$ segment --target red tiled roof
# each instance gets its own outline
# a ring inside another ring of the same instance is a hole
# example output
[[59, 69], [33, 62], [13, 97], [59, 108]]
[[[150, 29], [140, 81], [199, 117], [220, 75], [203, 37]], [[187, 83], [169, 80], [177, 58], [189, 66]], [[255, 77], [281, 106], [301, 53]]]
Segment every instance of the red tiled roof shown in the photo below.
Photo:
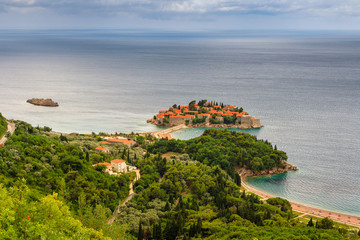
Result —
[[98, 163], [91, 166], [104, 165], [106, 166], [109, 167], [111, 166], [111, 164], [107, 162], [102, 162], [104, 163]]
[[105, 150], [105, 147], [99, 146], [95, 148], [97, 149], [95, 150], [102, 150], [100, 151]]
[[136, 143], [132, 140], [124, 139], [117, 139], [111, 138], [113, 139], [108, 139], [109, 142], [113, 142], [127, 144]]
[[101, 144], [109, 144], [109, 142], [105, 141], [100, 141]]
[[111, 164], [107, 162], [102, 162], [104, 163], [98, 163], [98, 165], [102, 165], [111, 166]]
[[119, 159], [115, 159], [110, 161], [113, 163], [122, 163], [126, 161]]

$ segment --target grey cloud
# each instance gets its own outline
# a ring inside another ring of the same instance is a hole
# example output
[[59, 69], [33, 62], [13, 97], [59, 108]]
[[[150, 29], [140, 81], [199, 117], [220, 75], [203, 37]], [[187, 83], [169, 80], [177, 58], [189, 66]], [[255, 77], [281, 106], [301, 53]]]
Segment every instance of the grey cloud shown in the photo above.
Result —
[[75, 13], [110, 14], [129, 13], [139, 15], [154, 15], [174, 13], [175, 14], [200, 14], [209, 13], [214, 14], [227, 12], [231, 13], [258, 14], [270, 14], [299, 13], [306, 13], [312, 15], [338, 15], [343, 14], [353, 16], [360, 16], [360, 1], [356, 0], [344, 0], [340, 1], [336, 0], [270, 0], [266, 1], [262, 0], [0, 0], [0, 10], [11, 11], [30, 11], [34, 9], [50, 9], [54, 11], [77, 14]]

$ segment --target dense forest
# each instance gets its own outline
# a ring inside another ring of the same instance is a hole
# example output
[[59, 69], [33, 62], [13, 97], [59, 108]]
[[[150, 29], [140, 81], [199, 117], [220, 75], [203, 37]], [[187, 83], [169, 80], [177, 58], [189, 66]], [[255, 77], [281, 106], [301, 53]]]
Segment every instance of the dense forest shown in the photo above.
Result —
[[[187, 141], [171, 140], [155, 140], [150, 136], [128, 136], [137, 140], [139, 146], [129, 148], [121, 144], [107, 146], [110, 150], [109, 154], [97, 153], [95, 149], [103, 139], [94, 133], [90, 136], [63, 135], [50, 132], [50, 127], [33, 127], [26, 123], [17, 121], [15, 132], [0, 150], [0, 239], [252, 239], [357, 239], [356, 233], [342, 228], [336, 228], [330, 219], [323, 219], [307, 225], [294, 218], [296, 216], [287, 200], [279, 198], [269, 199], [266, 203], [256, 195], [242, 191], [239, 180], [230, 168], [237, 165], [258, 169], [282, 165], [281, 161], [286, 159], [286, 154], [267, 143], [247, 134], [241, 134], [223, 130], [208, 130], [201, 137]], [[129, 195], [129, 184], [135, 177], [134, 173], [111, 176], [99, 167], [92, 167], [94, 163], [108, 161], [120, 157], [140, 169], [142, 177], [134, 183], [135, 196], [120, 208], [114, 223], [107, 223], [117, 206]]]
[[0, 114], [0, 138], [6, 133], [7, 129], [7, 122], [5, 118], [3, 117], [1, 113]]
[[284, 161], [288, 160], [286, 153], [277, 149], [275, 145], [274, 147], [267, 141], [257, 140], [256, 137], [246, 133], [231, 131], [224, 129], [219, 130], [213, 129], [207, 129], [201, 136], [187, 141], [173, 139], [169, 141], [163, 139], [147, 147], [149, 152], [154, 153], [158, 152], [163, 153], [169, 152], [186, 153], [190, 156], [191, 159], [196, 160], [206, 165], [213, 166], [219, 166], [226, 171], [231, 176], [236, 175], [235, 166], [243, 167], [255, 171], [269, 170], [275, 167], [285, 168]]

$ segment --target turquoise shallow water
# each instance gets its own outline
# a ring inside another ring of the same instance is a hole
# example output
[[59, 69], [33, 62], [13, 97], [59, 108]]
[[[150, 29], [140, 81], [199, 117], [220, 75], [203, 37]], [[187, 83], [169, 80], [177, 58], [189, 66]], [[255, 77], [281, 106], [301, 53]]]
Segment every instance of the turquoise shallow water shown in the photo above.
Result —
[[[237, 105], [259, 118], [265, 127], [259, 130], [247, 130], [259, 138], [268, 140], [288, 153], [289, 161], [301, 170], [280, 177], [248, 179], [250, 184], [269, 193], [287, 198], [294, 201], [352, 214], [360, 215], [360, 147], [360, 130], [359, 126], [360, 112], [360, 35], [356, 33], [309, 33], [305, 32], [291, 33], [258, 33], [250, 32], [197, 34], [193, 33], [142, 33], [118, 31], [79, 30], [75, 31], [18, 31], [0, 31], [0, 111], [5, 117], [24, 120], [34, 125], [46, 125], [63, 132], [136, 132], [153, 131], [158, 128], [145, 122], [159, 110], [167, 108], [175, 103], [183, 105], [194, 99], [207, 99]], [[51, 97], [61, 105], [57, 108], [44, 108], [27, 104], [26, 100], [33, 97]], [[181, 139], [201, 135], [202, 129], [191, 129], [176, 133]]]
[[[259, 190], [272, 195], [285, 198], [292, 201], [316, 207], [339, 212], [356, 215], [360, 216], [359, 205], [359, 198], [356, 189], [349, 189], [342, 187], [342, 182], [335, 183], [334, 188], [329, 187], [329, 188], [322, 189], [318, 184], [323, 184], [326, 179], [324, 176], [317, 176], [316, 171], [312, 171], [312, 166], [317, 164], [307, 163], [308, 165], [303, 164], [292, 157], [293, 153], [288, 151], [288, 155], [290, 155], [289, 162], [301, 168], [297, 171], [291, 171], [287, 173], [269, 176], [251, 177], [246, 180], [249, 185]], [[171, 133], [174, 138], [185, 140], [200, 136], [206, 128], [188, 128]], [[271, 136], [265, 137], [267, 134], [271, 134], [272, 130], [265, 127], [261, 129], [247, 129], [243, 130], [237, 129], [228, 129], [234, 131], [245, 132], [256, 136], [260, 139], [271, 139]], [[339, 204], [337, 201], [338, 198], [344, 198], [347, 202], [351, 202], [353, 204]], [[332, 179], [334, 176], [328, 176], [327, 179]], [[314, 156], [315, 159], [319, 157], [321, 158], [321, 156]], [[301, 153], [297, 156], [301, 157]], [[337, 187], [339, 189], [333, 189]]]

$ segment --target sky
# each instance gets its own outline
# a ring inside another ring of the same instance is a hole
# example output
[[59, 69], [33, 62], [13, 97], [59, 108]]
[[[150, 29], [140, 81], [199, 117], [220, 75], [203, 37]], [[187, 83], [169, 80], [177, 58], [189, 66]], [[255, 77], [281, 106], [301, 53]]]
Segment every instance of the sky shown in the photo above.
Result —
[[208, 30], [215, 29], [230, 30], [251, 29], [318, 30], [360, 30], [360, 0], [0, 0], [0, 29], [45, 29], [94, 28], [147, 29], [186, 30]]

